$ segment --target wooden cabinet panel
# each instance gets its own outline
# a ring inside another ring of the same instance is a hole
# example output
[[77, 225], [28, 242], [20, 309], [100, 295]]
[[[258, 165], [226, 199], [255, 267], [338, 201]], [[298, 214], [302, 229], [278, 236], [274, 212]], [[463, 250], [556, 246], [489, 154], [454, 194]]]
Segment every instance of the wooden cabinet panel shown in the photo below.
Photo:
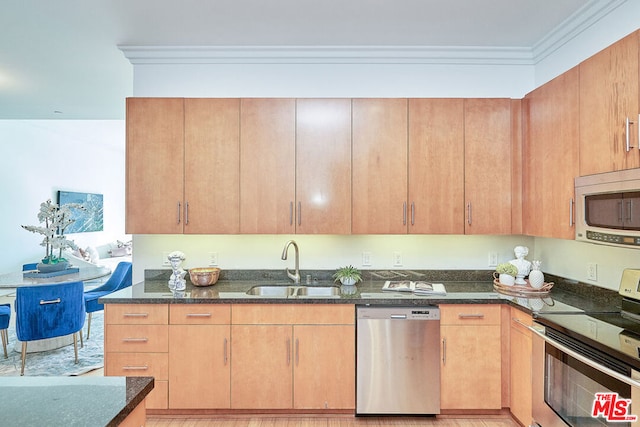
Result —
[[126, 217], [125, 230], [127, 234], [145, 234], [182, 233], [183, 221], [182, 215], [184, 156], [183, 150], [184, 124], [183, 120], [184, 104], [183, 99], [169, 98], [128, 98], [126, 116]]
[[164, 304], [106, 304], [104, 309], [105, 313], [105, 324], [126, 324], [130, 325], [149, 324], [168, 324], [168, 306]]
[[167, 325], [106, 325], [105, 330], [105, 348], [112, 352], [168, 352], [168, 338]]
[[465, 226], [465, 234], [511, 234], [511, 222], [512, 202], [511, 198], [512, 174], [511, 99], [465, 99], [465, 151], [464, 160], [466, 217]]
[[523, 218], [525, 234], [543, 237], [573, 239], [575, 235], [575, 228], [573, 224], [574, 178], [579, 175], [579, 144], [580, 134], [579, 111], [579, 69], [575, 67], [533, 91], [525, 97], [524, 106], [525, 135], [523, 165], [524, 169], [523, 192]]
[[350, 234], [351, 228], [351, 99], [297, 99], [296, 105], [296, 234]]
[[[240, 132], [240, 99], [184, 99], [184, 199], [185, 208], [184, 234], [237, 234], [240, 229], [240, 201], [240, 164], [239, 154]], [[173, 174], [174, 162], [170, 162], [164, 176], [171, 177], [166, 180], [181, 179], [181, 177]]]
[[[580, 175], [584, 175], [640, 167], [640, 157], [638, 147], [638, 120], [640, 91], [639, 86], [640, 75], [639, 56], [639, 33], [635, 32], [584, 61], [579, 66], [580, 93], [579, 102], [580, 132]], [[627, 152], [626, 147], [626, 118], [633, 122], [630, 133], [630, 143], [634, 148]]]
[[407, 230], [407, 107], [408, 103], [406, 99], [353, 99], [352, 104], [352, 124], [353, 128], [352, 141], [353, 168], [352, 177], [353, 198], [352, 205], [352, 234], [405, 234]]
[[170, 324], [230, 324], [231, 318], [231, 306], [224, 304], [171, 304], [169, 308], [170, 320]]
[[202, 325], [186, 324], [186, 325], [169, 325], [169, 408], [182, 409], [188, 408], [199, 409], [230, 408], [230, 327], [226, 325]]
[[440, 325], [500, 325], [501, 321], [500, 306], [484, 304], [447, 304], [446, 306], [442, 306], [440, 312]]
[[500, 409], [502, 405], [501, 332], [501, 306], [479, 305], [440, 305], [441, 323], [441, 409]]
[[355, 326], [338, 325], [316, 326], [301, 325], [294, 327], [294, 352], [295, 362], [293, 392], [294, 392], [293, 403], [295, 409], [351, 409], [355, 407]]
[[512, 317], [510, 327], [510, 346], [511, 350], [510, 357], [510, 409], [512, 414], [524, 425], [528, 425], [532, 419], [532, 333], [525, 327], [533, 322], [531, 316], [523, 313], [519, 309], [511, 308]]
[[123, 353], [109, 352], [105, 364], [105, 375], [110, 376], [152, 376], [157, 380], [168, 380], [168, 358], [166, 353]]
[[235, 409], [287, 409], [292, 407], [292, 381], [293, 369], [292, 326], [286, 325], [231, 325], [233, 363], [231, 369], [231, 407]]
[[409, 233], [420, 234], [464, 234], [464, 103], [463, 99], [409, 99], [408, 184], [409, 217], [408, 226]]
[[294, 219], [295, 177], [295, 99], [242, 99], [241, 103], [240, 180], [240, 232], [248, 234], [286, 234], [295, 232]]

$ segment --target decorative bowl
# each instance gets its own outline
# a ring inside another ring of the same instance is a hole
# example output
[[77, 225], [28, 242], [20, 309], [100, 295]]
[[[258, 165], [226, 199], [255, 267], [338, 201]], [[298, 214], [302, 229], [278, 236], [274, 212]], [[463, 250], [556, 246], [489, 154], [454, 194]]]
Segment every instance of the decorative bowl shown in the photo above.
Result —
[[220, 268], [212, 267], [205, 267], [201, 268], [193, 268], [189, 270], [189, 274], [191, 282], [195, 286], [209, 286], [214, 284], [217, 282], [220, 272]]

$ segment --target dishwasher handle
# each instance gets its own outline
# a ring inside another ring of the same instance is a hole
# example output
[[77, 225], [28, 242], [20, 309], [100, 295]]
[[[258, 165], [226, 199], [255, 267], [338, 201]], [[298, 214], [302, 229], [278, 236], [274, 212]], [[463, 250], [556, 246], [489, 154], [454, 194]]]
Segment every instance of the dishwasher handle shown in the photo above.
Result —
[[407, 319], [407, 315], [405, 314], [393, 314], [389, 317], [392, 319], [398, 319], [402, 320]]

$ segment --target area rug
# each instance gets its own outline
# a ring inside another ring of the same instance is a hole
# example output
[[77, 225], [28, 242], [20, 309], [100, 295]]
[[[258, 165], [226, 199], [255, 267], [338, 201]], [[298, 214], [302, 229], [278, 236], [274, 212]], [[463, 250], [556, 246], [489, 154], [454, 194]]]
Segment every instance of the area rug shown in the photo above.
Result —
[[[78, 364], [74, 364], [74, 348], [73, 344], [58, 349], [27, 354], [24, 376], [77, 376], [103, 367], [104, 328], [103, 323], [103, 312], [99, 311], [92, 314], [91, 331], [91, 338], [86, 341], [86, 323], [83, 331], [84, 347], [80, 347], [80, 343], [78, 340]], [[17, 340], [13, 325], [8, 329], [9, 341], [7, 348], [9, 358], [5, 360], [0, 344], [0, 376], [20, 376], [21, 353], [13, 350]]]

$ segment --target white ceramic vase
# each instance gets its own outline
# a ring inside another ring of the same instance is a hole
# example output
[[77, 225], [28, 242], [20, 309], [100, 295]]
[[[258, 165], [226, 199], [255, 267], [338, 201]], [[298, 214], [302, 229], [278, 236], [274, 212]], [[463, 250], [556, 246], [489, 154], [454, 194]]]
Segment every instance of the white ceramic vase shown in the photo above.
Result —
[[544, 273], [540, 270], [540, 266], [541, 262], [539, 261], [532, 261], [532, 269], [529, 274], [529, 283], [531, 287], [537, 289], [541, 288], [544, 284]]
[[515, 277], [508, 274], [500, 274], [499, 277], [499, 282], [504, 285], [511, 286], [513, 286], [515, 282]]

